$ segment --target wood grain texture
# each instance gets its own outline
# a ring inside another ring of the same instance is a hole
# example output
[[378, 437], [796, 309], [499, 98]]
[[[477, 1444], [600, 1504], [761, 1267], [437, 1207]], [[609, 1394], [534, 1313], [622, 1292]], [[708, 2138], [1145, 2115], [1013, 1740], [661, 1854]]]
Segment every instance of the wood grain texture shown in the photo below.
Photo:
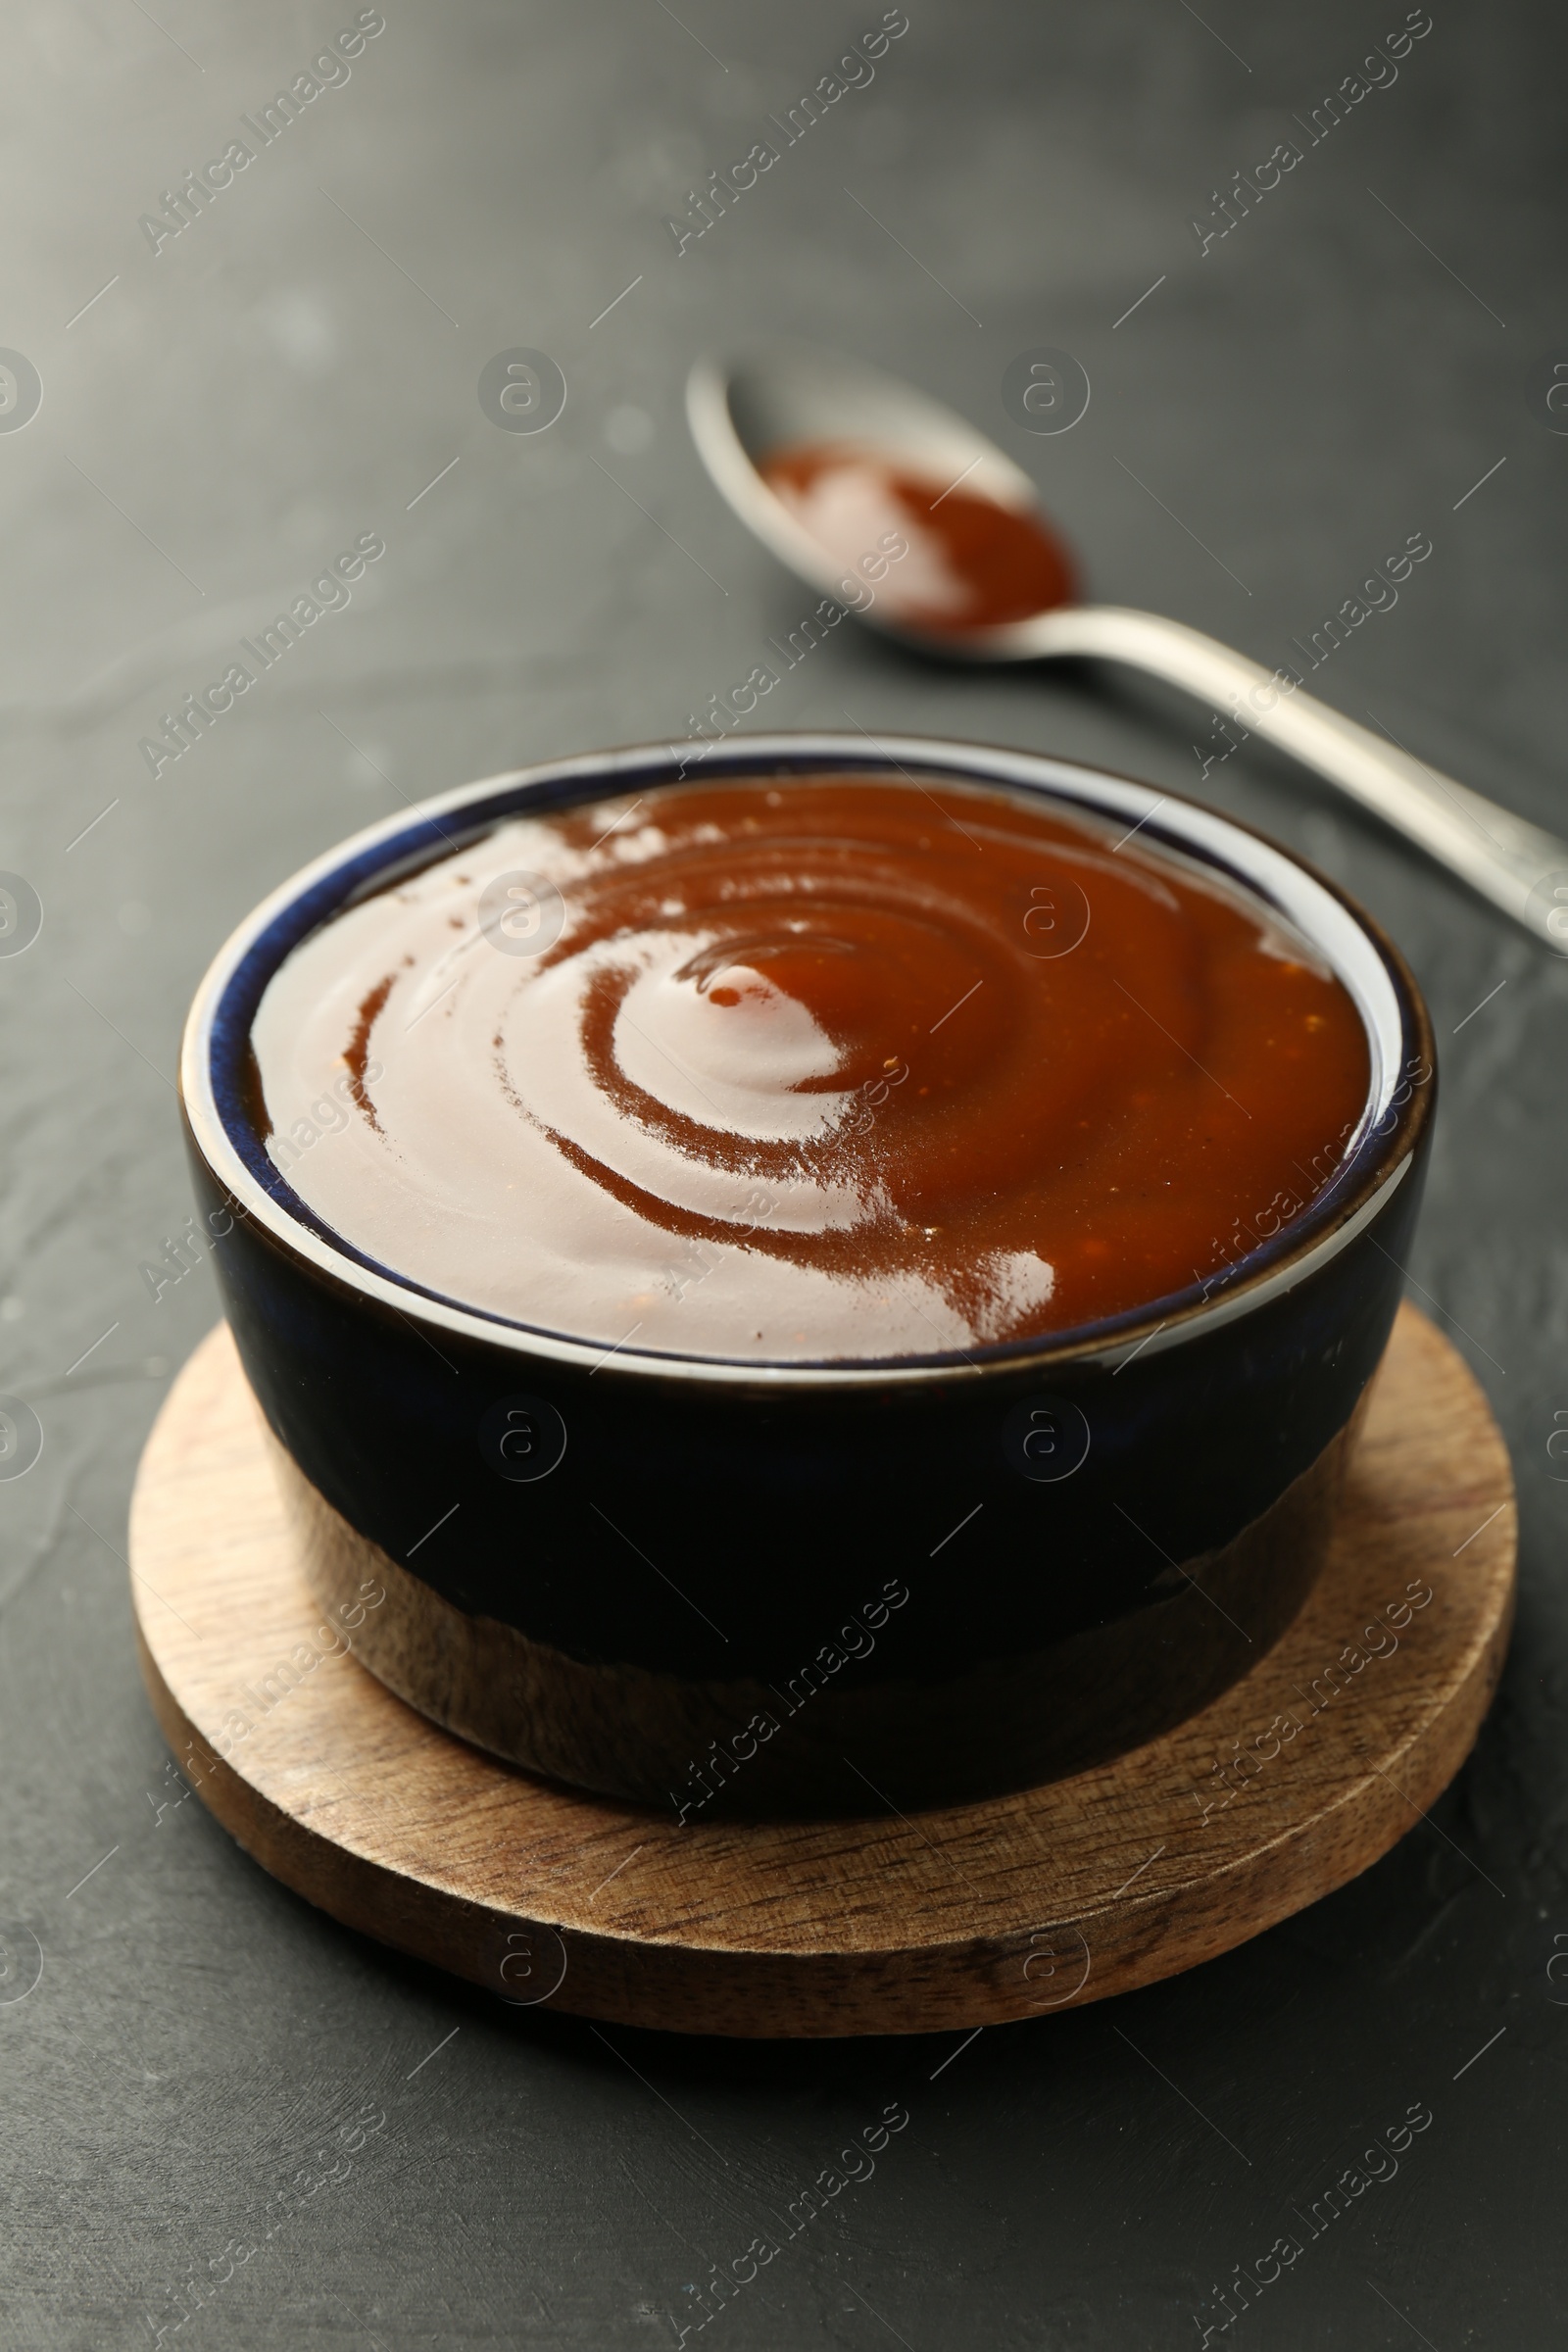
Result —
[[297, 1572], [258, 1418], [225, 1328], [213, 1333], [180, 1374], [146, 1446], [131, 1511], [132, 1590], [147, 1687], [176, 1758], [212, 1811], [266, 1868], [338, 1920], [508, 1997], [666, 2030], [759, 2036], [904, 2033], [988, 2024], [1084, 2003], [1170, 1975], [1231, 1948], [1365, 1870], [1408, 1830], [1468, 1754], [1499, 1675], [1514, 1604], [1515, 1512], [1507, 1452], [1479, 1389], [1447, 1342], [1406, 1305], [1376, 1381], [1329, 1566], [1285, 1638], [1219, 1700], [1177, 1730], [1115, 1762], [1017, 1795], [922, 1814], [831, 1822], [690, 1822], [566, 1791], [483, 1755], [416, 1715], [346, 1654]]

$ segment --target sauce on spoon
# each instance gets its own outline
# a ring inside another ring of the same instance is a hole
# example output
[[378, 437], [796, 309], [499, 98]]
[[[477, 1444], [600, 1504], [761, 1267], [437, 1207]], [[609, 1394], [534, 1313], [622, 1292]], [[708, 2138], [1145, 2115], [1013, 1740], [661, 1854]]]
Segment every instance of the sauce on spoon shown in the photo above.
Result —
[[847, 444], [823, 443], [780, 449], [761, 461], [759, 472], [797, 520], [836, 563], [852, 568], [891, 531], [906, 541], [909, 553], [879, 578], [878, 594], [887, 613], [910, 627], [934, 635], [956, 635], [1020, 620], [1077, 598], [1076, 572], [1070, 554], [1035, 514], [1004, 508], [964, 482], [946, 484], [905, 469], [873, 451]]

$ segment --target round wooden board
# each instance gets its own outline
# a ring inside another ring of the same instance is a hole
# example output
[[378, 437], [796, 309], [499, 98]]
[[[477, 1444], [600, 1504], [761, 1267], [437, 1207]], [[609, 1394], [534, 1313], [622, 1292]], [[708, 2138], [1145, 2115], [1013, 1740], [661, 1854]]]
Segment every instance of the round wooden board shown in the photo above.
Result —
[[1471, 1747], [1499, 1675], [1514, 1603], [1515, 1514], [1508, 1455], [1481, 1392], [1450, 1345], [1406, 1305], [1375, 1384], [1331, 1562], [1295, 1625], [1240, 1684], [1183, 1727], [1113, 1763], [1027, 1792], [947, 1810], [832, 1822], [689, 1824], [537, 1782], [431, 1726], [344, 1653], [300, 1670], [290, 1653], [330, 1647], [291, 1557], [255, 1406], [225, 1327], [212, 1334], [179, 1375], [146, 1446], [131, 1510], [132, 1588], [144, 1670], [157, 1713], [184, 1773], [220, 1820], [270, 1872], [343, 1923], [519, 2001], [665, 2030], [762, 2036], [918, 2032], [977, 2026], [1080, 2004], [1168, 1976], [1231, 1948], [1350, 1879], [1391, 1847], [1452, 1777]]

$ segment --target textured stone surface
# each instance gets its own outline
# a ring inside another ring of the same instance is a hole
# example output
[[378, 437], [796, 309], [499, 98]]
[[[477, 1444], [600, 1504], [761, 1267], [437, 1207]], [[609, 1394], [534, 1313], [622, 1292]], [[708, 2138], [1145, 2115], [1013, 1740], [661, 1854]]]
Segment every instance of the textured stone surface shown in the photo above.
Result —
[[[1568, 832], [1560, 755], [1564, 440], [1545, 430], [1542, 354], [1568, 343], [1556, 286], [1563, 30], [1544, 6], [1452, 11], [1316, 146], [1298, 126], [1405, 12], [1111, 3], [1086, 11], [909, 0], [909, 32], [680, 259], [662, 220], [709, 170], [735, 161], [881, 11], [726, 4], [386, 7], [386, 30], [188, 227], [154, 253], [137, 218], [300, 73], [355, 9], [16, 0], [0, 32], [0, 342], [37, 368], [43, 407], [0, 443], [5, 628], [0, 640], [0, 860], [41, 895], [42, 936], [0, 967], [0, 1386], [37, 1410], [44, 1455], [0, 1494], [1, 2074], [7, 2159], [0, 2345], [153, 2342], [194, 2268], [211, 2299], [180, 2338], [253, 2348], [658, 2344], [703, 2319], [696, 2294], [896, 2100], [909, 2125], [710, 2325], [731, 2344], [1122, 2348], [1183, 2341], [1214, 2284], [1261, 2255], [1412, 2101], [1434, 2122], [1265, 2294], [1250, 2334], [1272, 2347], [1556, 2343], [1563, 2296], [1558, 2099], [1568, 1947], [1566, 1499], [1545, 1446], [1567, 1404], [1568, 1263], [1560, 1206], [1568, 970], [1286, 762], [1247, 746], [1199, 781], [1208, 714], [1133, 681], [924, 668], [845, 625], [776, 691], [768, 722], [936, 730], [1069, 753], [1193, 791], [1308, 852], [1390, 925], [1430, 993], [1446, 1061], [1435, 1172], [1413, 1274], [1487, 1385], [1516, 1453], [1524, 1530], [1520, 1630], [1497, 1708], [1458, 1788], [1364, 1882], [1225, 1961], [1104, 2009], [951, 2040], [769, 2050], [614, 2034], [498, 2006], [343, 1935], [272, 1885], [174, 1788], [135, 1671], [121, 1553], [131, 1470], [167, 1377], [217, 1312], [206, 1269], [152, 1298], [138, 1272], [188, 1209], [171, 1078], [182, 1006], [226, 927], [304, 858], [403, 800], [544, 754], [675, 732], [807, 605], [711, 495], [684, 434], [679, 393], [695, 351], [783, 328], [880, 358], [966, 409], [1033, 470], [1103, 597], [1172, 612], [1272, 662], [1414, 530], [1435, 553], [1319, 672], [1318, 688], [1461, 778]], [[362, 531], [388, 553], [197, 746], [153, 780], [137, 742]], [[1034, 343], [1073, 350], [1095, 386], [1083, 423], [1057, 440], [1016, 430], [999, 401], [1006, 362]], [[541, 436], [497, 431], [475, 397], [485, 361], [515, 345], [547, 350], [568, 378], [565, 414]], [[1199, 252], [1215, 188], [1294, 135], [1303, 160], [1229, 236]], [[341, 2179], [284, 2210], [289, 2184], [368, 2100], [388, 2119]]]

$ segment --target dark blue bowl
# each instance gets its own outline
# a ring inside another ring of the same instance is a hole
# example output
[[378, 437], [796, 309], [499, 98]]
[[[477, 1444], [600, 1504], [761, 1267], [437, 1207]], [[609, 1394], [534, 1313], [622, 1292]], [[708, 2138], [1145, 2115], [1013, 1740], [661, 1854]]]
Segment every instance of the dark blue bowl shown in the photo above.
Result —
[[958, 1355], [781, 1367], [598, 1347], [456, 1303], [370, 1259], [320, 1221], [269, 1160], [256, 1121], [249, 1028], [266, 985], [292, 948], [355, 898], [510, 815], [676, 782], [681, 748], [640, 748], [563, 760], [468, 786], [354, 837], [274, 892], [223, 947], [198, 992], [183, 1040], [182, 1093], [193, 1163], [238, 1349], [272, 1435], [308, 1578], [328, 1605], [375, 1576], [387, 1594], [355, 1636], [363, 1662], [424, 1713], [491, 1749], [553, 1778], [676, 1810], [854, 1811], [956, 1801], [1055, 1776], [1137, 1744], [1196, 1710], [1254, 1663], [1296, 1613], [1325, 1556], [1355, 1411], [1388, 1340], [1422, 1189], [1435, 1099], [1434, 1042], [1423, 1003], [1397, 952], [1352, 901], [1275, 845], [1206, 809], [1104, 773], [1020, 753], [916, 739], [744, 736], [704, 760], [704, 778], [889, 769], [1029, 791], [1122, 823], [1237, 882], [1314, 942], [1362, 1009], [1374, 1076], [1358, 1129], [1293, 1220], [1205, 1281], [1092, 1326]]

